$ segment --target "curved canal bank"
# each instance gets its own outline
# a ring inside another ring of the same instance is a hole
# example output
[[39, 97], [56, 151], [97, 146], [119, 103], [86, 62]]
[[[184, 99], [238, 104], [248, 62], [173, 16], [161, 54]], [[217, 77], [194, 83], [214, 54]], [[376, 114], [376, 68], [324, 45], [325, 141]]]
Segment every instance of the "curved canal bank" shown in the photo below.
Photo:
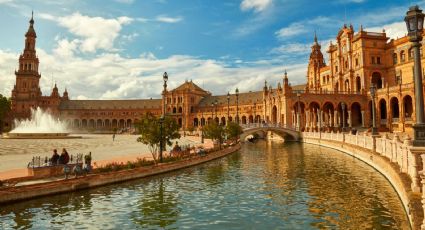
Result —
[[[421, 225], [423, 220], [422, 196], [421, 193], [412, 191], [412, 181], [410, 177], [400, 169], [399, 165], [393, 160], [387, 159], [386, 154], [382, 155], [367, 148], [365, 143], [362, 142], [363, 146], [345, 142], [345, 138], [338, 140], [338, 138], [319, 138], [314, 135], [304, 133], [302, 142], [317, 145], [328, 148], [334, 149], [354, 157], [364, 162], [369, 165], [385, 177], [393, 187], [397, 193], [409, 218], [409, 223], [413, 229], [421, 229]], [[376, 144], [371, 143], [371, 147], [376, 149]], [[349, 136], [353, 138], [353, 135]]]
[[43, 196], [47, 196], [56, 194], [69, 192], [101, 186], [131, 180], [152, 176], [177, 170], [193, 166], [200, 164], [223, 157], [240, 149], [241, 145], [237, 143], [236, 145], [214, 152], [209, 153], [204, 156], [199, 156], [175, 162], [161, 164], [154, 166], [142, 167], [128, 170], [116, 171], [105, 173], [98, 173], [80, 177], [43, 183], [12, 187], [0, 188], [0, 204], [4, 203], [8, 203], [30, 199]]
[[409, 229], [408, 218], [394, 189], [384, 177], [362, 161], [335, 150], [314, 145], [297, 143], [283, 143], [259, 141], [255, 144], [248, 143], [243, 145], [239, 151], [208, 163], [168, 173], [126, 182], [40, 198], [0, 207], [0, 221], [5, 228], [57, 228], [140, 229], [172, 229], [181, 228], [204, 229], [369, 229]]

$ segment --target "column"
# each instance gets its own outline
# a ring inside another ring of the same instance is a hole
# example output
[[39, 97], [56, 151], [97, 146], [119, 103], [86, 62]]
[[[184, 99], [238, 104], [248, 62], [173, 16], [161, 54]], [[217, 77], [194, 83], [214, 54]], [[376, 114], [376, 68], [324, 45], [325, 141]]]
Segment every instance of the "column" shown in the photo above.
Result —
[[310, 116], [309, 118], [310, 114], [310, 111], [308, 110], [304, 111], [306, 112], [306, 128], [309, 128], [310, 126], [309, 121], [310, 123]]
[[339, 126], [338, 119], [338, 111], [336, 110], [334, 110], [334, 126], [337, 127]]
[[362, 127], [365, 127], [365, 111], [363, 110], [361, 111], [362, 121]]
[[350, 128], [352, 127], [351, 114], [351, 110], [348, 110], [348, 124]]

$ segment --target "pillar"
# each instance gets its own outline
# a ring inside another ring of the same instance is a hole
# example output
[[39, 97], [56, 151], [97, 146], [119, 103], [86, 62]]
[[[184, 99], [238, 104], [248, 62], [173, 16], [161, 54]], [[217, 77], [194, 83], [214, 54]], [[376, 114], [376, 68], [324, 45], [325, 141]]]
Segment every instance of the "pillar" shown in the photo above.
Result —
[[348, 110], [348, 124], [350, 128], [352, 127], [351, 114], [351, 110]]
[[309, 118], [310, 114], [310, 111], [308, 110], [304, 111], [306, 112], [306, 128], [309, 128], [310, 126], [309, 121], [310, 123], [310, 116]]
[[336, 110], [334, 110], [334, 126], [337, 127], [339, 126], [338, 119], [338, 111]]
[[361, 112], [362, 126], [363, 127], [365, 127], [365, 112], [363, 109]]

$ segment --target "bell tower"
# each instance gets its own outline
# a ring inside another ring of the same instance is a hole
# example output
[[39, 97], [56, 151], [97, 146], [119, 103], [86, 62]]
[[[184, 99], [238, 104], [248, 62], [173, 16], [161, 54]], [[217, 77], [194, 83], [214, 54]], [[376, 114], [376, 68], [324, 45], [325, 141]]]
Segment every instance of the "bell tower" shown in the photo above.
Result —
[[320, 85], [320, 68], [325, 66], [324, 58], [322, 53], [320, 44], [318, 42], [317, 37], [315, 32], [314, 38], [314, 42], [311, 48], [311, 52], [309, 60], [307, 76], [307, 89], [312, 90], [319, 90], [321, 86]]
[[19, 67], [17, 71], [15, 71], [16, 78], [16, 82], [13, 90], [12, 91], [12, 111], [14, 114], [15, 118], [26, 118], [30, 116], [30, 108], [34, 108], [38, 106], [41, 95], [41, 91], [39, 85], [39, 81], [41, 77], [40, 73], [38, 71], [39, 64], [39, 60], [36, 54], [35, 45], [36, 47], [36, 33], [34, 29], [34, 20], [33, 13], [29, 22], [29, 26], [28, 30], [25, 35], [25, 40], [24, 49], [23, 53], [19, 56]]

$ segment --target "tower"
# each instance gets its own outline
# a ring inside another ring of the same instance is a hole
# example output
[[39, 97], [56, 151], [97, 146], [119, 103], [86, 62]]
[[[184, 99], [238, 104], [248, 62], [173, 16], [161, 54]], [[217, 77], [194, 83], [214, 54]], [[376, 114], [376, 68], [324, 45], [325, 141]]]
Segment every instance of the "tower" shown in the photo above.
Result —
[[41, 96], [41, 91], [39, 85], [39, 81], [41, 77], [40, 73], [38, 71], [39, 64], [39, 60], [36, 54], [35, 48], [37, 35], [34, 29], [34, 24], [33, 13], [29, 22], [29, 26], [28, 30], [25, 35], [25, 40], [24, 49], [23, 53], [19, 56], [19, 69], [15, 72], [16, 78], [16, 82], [13, 90], [12, 91], [12, 111], [15, 118], [25, 118], [30, 116], [30, 109], [38, 106], [39, 100]]
[[322, 53], [320, 44], [318, 42], [317, 37], [315, 32], [314, 38], [314, 42], [311, 48], [311, 52], [309, 60], [307, 76], [307, 89], [312, 90], [319, 90], [320, 86], [320, 68], [325, 66], [324, 58]]

